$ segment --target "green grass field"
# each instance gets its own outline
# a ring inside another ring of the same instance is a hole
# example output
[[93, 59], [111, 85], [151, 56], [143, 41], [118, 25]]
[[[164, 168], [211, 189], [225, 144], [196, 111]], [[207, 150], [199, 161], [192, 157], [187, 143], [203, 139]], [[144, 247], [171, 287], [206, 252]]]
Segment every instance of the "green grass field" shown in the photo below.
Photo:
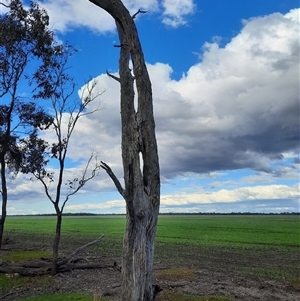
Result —
[[168, 216], [164, 216], [160, 219], [157, 236], [158, 241], [174, 242], [200, 245], [217, 246], [243, 247], [248, 248], [261, 248], [291, 250], [299, 251], [300, 243], [300, 229], [299, 216], [282, 215], [278, 216], [270, 215], [214, 215], [210, 216], [206, 215], [200, 216]]
[[[209, 246], [215, 246], [251, 248], [285, 250], [299, 252], [300, 246], [300, 217], [295, 215], [163, 215], [159, 217], [156, 241], [162, 243], [176, 243]], [[117, 240], [121, 240], [124, 232], [125, 224], [125, 216], [101, 216], [73, 217], [67, 216], [63, 218], [62, 235], [71, 235], [96, 237], [102, 234]], [[8, 217], [5, 226], [5, 232], [14, 231], [30, 233], [34, 232], [49, 234], [53, 234], [55, 230], [55, 217]]]
[[[282, 281], [297, 289], [300, 287], [298, 258], [300, 247], [300, 216], [292, 215], [160, 215], [156, 239], [156, 249], [155, 260], [166, 262], [173, 267], [163, 270], [158, 270], [155, 277], [164, 279], [191, 278], [196, 277], [195, 270], [190, 267], [204, 268], [208, 266], [211, 271], [222, 271], [231, 275], [238, 273], [246, 277], [263, 278]], [[120, 258], [122, 253], [122, 239], [126, 221], [125, 216], [65, 216], [63, 220], [62, 229], [61, 255], [86, 243], [104, 234], [106, 238], [92, 247], [94, 254], [100, 254]], [[48, 216], [16, 217], [8, 216], [5, 226], [4, 236], [17, 247], [23, 245], [32, 246], [34, 250], [16, 250], [3, 256], [4, 260], [17, 262], [21, 259], [51, 257], [51, 245], [55, 230], [56, 218]], [[0, 293], [5, 294], [15, 287], [37, 286], [52, 280], [48, 277], [15, 277], [9, 278], [4, 274], [0, 274]], [[174, 301], [189, 300], [210, 301], [233, 300], [224, 297], [214, 296], [193, 296], [174, 292], [170, 290], [165, 290], [158, 296], [158, 300], [170, 300]], [[104, 298], [94, 298], [94, 296], [73, 293], [75, 294], [62, 294], [44, 295], [21, 299], [17, 301], [60, 300], [108, 300]]]

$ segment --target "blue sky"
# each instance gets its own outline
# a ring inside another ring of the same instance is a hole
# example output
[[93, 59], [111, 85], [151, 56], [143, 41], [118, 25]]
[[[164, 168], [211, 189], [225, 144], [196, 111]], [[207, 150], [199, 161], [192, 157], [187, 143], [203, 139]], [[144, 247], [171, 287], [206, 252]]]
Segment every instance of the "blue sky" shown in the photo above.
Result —
[[[132, 13], [140, 9], [148, 10], [147, 14], [140, 14], [136, 20], [153, 87], [155, 115], [162, 181], [161, 212], [299, 212], [299, 1], [289, 0], [225, 0], [163, 0], [124, 1]], [[101, 111], [80, 120], [70, 147], [65, 181], [80, 173], [92, 150], [97, 150], [100, 159], [109, 164], [122, 182], [123, 178], [120, 146], [119, 88], [117, 83], [105, 75], [106, 69], [117, 75], [119, 49], [112, 46], [119, 43], [114, 23], [110, 16], [86, 0], [61, 1], [49, 0], [40, 2], [50, 15], [51, 26], [60, 41], [67, 41], [79, 50], [70, 61], [70, 71], [75, 78], [80, 92], [88, 79], [97, 79], [96, 92], [106, 91], [100, 97]], [[103, 170], [101, 174], [68, 202], [64, 212], [124, 213], [126, 205]], [[27, 176], [20, 175], [14, 180], [9, 181], [10, 195], [8, 214], [49, 213], [54, 211], [51, 203], [45, 198], [41, 184], [29, 181]], [[50, 132], [42, 134], [49, 139], [53, 138]], [[50, 166], [55, 172], [55, 162]], [[24, 87], [22, 93], [28, 93]]]

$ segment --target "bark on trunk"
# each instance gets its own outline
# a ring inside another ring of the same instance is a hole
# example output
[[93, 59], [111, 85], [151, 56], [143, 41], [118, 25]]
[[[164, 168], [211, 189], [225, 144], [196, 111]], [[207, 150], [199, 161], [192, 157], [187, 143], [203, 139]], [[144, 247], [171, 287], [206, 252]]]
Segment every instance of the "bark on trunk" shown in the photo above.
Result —
[[[2, 247], [3, 240], [4, 226], [5, 222], [7, 213], [6, 209], [7, 205], [7, 201], [8, 197], [7, 194], [6, 179], [5, 170], [5, 166], [4, 155], [2, 159], [1, 157], [1, 187], [2, 201], [2, 205], [0, 223], [0, 250]], [[2, 153], [1, 156], [2, 158]]]
[[[62, 214], [60, 211], [58, 212], [57, 213], [57, 217], [56, 230], [54, 239], [53, 244], [53, 255], [51, 269], [51, 273], [53, 276], [57, 274], [58, 255], [60, 239], [61, 231], [62, 218]], [[56, 210], [59, 210], [59, 209], [56, 208]]]
[[0, 249], [2, 248], [3, 238], [5, 220], [6, 220], [7, 211], [8, 191], [7, 193], [6, 171], [6, 166], [5, 157], [9, 146], [9, 142], [11, 133], [11, 124], [12, 114], [15, 104], [15, 100], [16, 86], [14, 86], [14, 91], [12, 96], [12, 100], [9, 106], [9, 109], [6, 117], [7, 123], [7, 127], [3, 136], [2, 137], [2, 141], [3, 145], [1, 145], [0, 162], [1, 171], [0, 169], [1, 179], [1, 187], [2, 201], [2, 205], [0, 223]]
[[[120, 184], [108, 166], [103, 162], [103, 167], [115, 182], [117, 188], [126, 201], [127, 215], [127, 221], [123, 244], [122, 285], [122, 301], [153, 301], [153, 291], [152, 278], [153, 266], [154, 244], [160, 200], [160, 186], [159, 165], [155, 132], [151, 84], [135, 24], [128, 11], [120, 0], [89, 0], [108, 12], [115, 20], [120, 40], [120, 46], [121, 50], [119, 64], [120, 79], [121, 91], [122, 154], [125, 185], [125, 189], [122, 189]], [[134, 80], [138, 95], [138, 105], [136, 110], [134, 104]], [[129, 67], [130, 58], [133, 64], [133, 76]], [[140, 152], [144, 163], [140, 164]]]
[[122, 300], [136, 300], [153, 301], [153, 278], [152, 280], [153, 266], [154, 243], [157, 217], [153, 214], [149, 214], [141, 220], [139, 216], [133, 217], [127, 213], [127, 223], [124, 237], [123, 252], [122, 275]]

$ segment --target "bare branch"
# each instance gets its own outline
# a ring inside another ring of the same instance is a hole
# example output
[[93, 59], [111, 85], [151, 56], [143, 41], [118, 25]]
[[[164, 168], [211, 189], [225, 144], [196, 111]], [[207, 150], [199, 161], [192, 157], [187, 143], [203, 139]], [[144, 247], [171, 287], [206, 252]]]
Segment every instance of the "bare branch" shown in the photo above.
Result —
[[85, 248], [96, 243], [100, 241], [104, 238], [104, 234], [103, 233], [100, 237], [95, 240], [84, 245], [75, 250], [74, 252], [70, 254], [71, 255], [58, 263], [58, 266], [61, 266], [66, 264], [69, 263], [70, 260], [79, 252]]
[[115, 46], [113, 47], [120, 48], [124, 46], [126, 46], [129, 44], [123, 43], [121, 44], [117, 45], [113, 45]]
[[2, 5], [8, 8], [11, 6], [9, 5], [7, 5], [2, 2], [0, 2], [0, 5]]
[[[95, 88], [98, 82], [94, 80], [91, 82], [90, 80], [85, 86], [81, 94], [81, 97], [82, 103], [79, 109], [79, 111], [77, 115], [79, 115], [79, 117], [88, 115], [100, 110], [100, 102], [99, 100], [99, 104], [96, 109], [93, 110], [88, 112], [83, 112], [91, 102], [95, 101], [98, 98], [103, 94], [104, 94], [106, 90], [104, 90], [101, 92], [94, 95], [93, 94]], [[87, 90], [87, 95], [85, 95], [85, 94]], [[70, 110], [73, 112], [76, 110]], [[91, 87], [90, 84], [90, 82], [91, 83]]]
[[135, 19], [138, 14], [141, 13], [147, 13], [147, 11], [144, 11], [139, 9], [133, 16], [132, 14], [132, 19]]
[[115, 76], [111, 74], [106, 70], [106, 73], [107, 75], [120, 83], [120, 78]]
[[[41, 182], [44, 188], [45, 193], [48, 198], [53, 204], [55, 203], [49, 192], [49, 187], [44, 179], [44, 177], [39, 173], [40, 174], [33, 173], [34, 177]], [[53, 181], [49, 180], [51, 184], [51, 182]]]
[[107, 173], [114, 183], [117, 189], [121, 195], [125, 198], [125, 192], [127, 192], [123, 189], [121, 184], [111, 169], [107, 164], [102, 161], [101, 162], [101, 166]]
[[5, 299], [6, 297], [14, 293], [14, 291], [16, 287], [15, 285], [9, 292], [1, 296], [0, 299], [1, 300]]
[[[61, 208], [61, 210], [62, 212], [67, 202], [71, 196], [75, 194], [89, 181], [95, 177], [98, 176], [101, 165], [97, 159], [97, 155], [94, 153], [92, 153], [87, 163], [80, 179], [77, 178], [72, 181], [72, 186], [69, 187], [73, 190], [66, 196], [65, 202], [64, 200], [63, 204]], [[89, 176], [87, 176], [88, 170], [88, 169], [93, 158], [95, 158], [95, 165]]]

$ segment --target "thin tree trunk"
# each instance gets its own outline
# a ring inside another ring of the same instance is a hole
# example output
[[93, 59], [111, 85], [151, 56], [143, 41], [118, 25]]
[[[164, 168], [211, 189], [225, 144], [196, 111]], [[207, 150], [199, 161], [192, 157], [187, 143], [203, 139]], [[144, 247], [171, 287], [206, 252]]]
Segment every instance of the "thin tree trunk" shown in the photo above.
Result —
[[8, 191], [7, 193], [6, 171], [6, 166], [5, 157], [9, 146], [11, 126], [11, 118], [13, 110], [15, 105], [16, 85], [16, 83], [14, 86], [12, 98], [6, 118], [7, 122], [7, 127], [3, 136], [2, 137], [2, 142], [3, 144], [1, 148], [2, 148], [0, 155], [0, 160], [1, 172], [0, 170], [1, 178], [1, 183], [2, 205], [2, 209], [0, 221], [0, 249], [2, 248], [3, 238], [5, 220], [6, 220], [7, 211]]
[[[59, 205], [61, 190], [61, 188], [64, 170], [64, 160], [66, 152], [66, 150], [65, 149], [63, 155], [61, 150], [59, 153], [59, 161], [60, 167], [58, 181], [56, 192], [56, 195], [55, 202], [53, 202], [56, 213], [56, 230], [54, 239], [53, 244], [53, 249], [51, 273], [53, 276], [57, 274], [58, 267], [57, 262], [58, 264], [58, 257], [59, 247], [61, 235], [62, 215], [63, 211], [63, 206], [60, 210]], [[61, 135], [59, 135], [59, 144], [60, 150], [62, 149], [61, 140]]]
[[[126, 201], [127, 220], [123, 243], [122, 286], [122, 301], [150, 301], [154, 299], [152, 282], [154, 246], [160, 200], [160, 184], [159, 165], [155, 132], [155, 125], [153, 113], [153, 105], [151, 84], [135, 24], [128, 11], [120, 0], [89, 0], [108, 12], [115, 19], [120, 41], [120, 50], [119, 71], [120, 75], [121, 95], [122, 152], [125, 186], [124, 190], [108, 166], [103, 163], [103, 167], [114, 181], [117, 188]], [[134, 82], [135, 80], [138, 96], [138, 106], [136, 111], [134, 104]], [[133, 64], [133, 76], [129, 67], [130, 58]], [[141, 172], [140, 153], [142, 154], [143, 168]]]
[[6, 180], [5, 167], [5, 163], [4, 158], [1, 158], [1, 186], [2, 204], [2, 208], [0, 222], [0, 249], [1, 249], [3, 241], [4, 226], [6, 218], [7, 213], [6, 209], [7, 205], [7, 200], [8, 198], [7, 193]]
[[51, 273], [53, 276], [56, 275], [57, 271], [58, 256], [60, 239], [61, 233], [62, 218], [62, 214], [59, 209], [60, 208], [56, 208], [57, 218], [56, 226], [56, 230], [54, 239], [53, 244], [53, 256], [52, 260]]

